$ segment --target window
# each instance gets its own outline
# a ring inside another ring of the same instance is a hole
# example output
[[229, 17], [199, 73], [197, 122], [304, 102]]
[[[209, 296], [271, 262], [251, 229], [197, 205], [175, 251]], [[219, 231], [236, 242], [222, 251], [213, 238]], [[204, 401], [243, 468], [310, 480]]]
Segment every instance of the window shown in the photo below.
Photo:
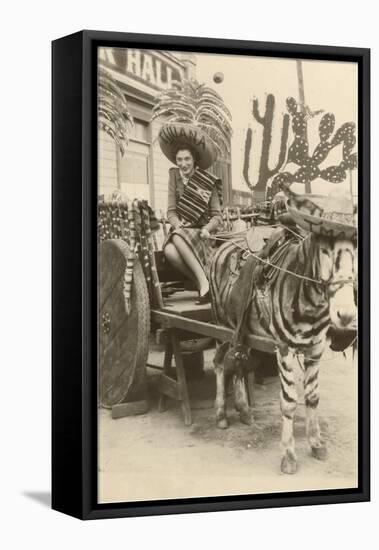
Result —
[[142, 141], [146, 143], [148, 143], [148, 125], [146, 122], [134, 119], [134, 127], [133, 127], [131, 132], [131, 136], [130, 136], [132, 140]]
[[134, 126], [131, 133], [129, 144], [123, 157], [118, 156], [118, 171], [119, 187], [127, 195], [130, 200], [137, 198], [139, 199], [150, 200], [149, 175], [149, 165], [150, 145], [148, 139], [148, 126], [145, 122], [138, 120], [134, 120]]

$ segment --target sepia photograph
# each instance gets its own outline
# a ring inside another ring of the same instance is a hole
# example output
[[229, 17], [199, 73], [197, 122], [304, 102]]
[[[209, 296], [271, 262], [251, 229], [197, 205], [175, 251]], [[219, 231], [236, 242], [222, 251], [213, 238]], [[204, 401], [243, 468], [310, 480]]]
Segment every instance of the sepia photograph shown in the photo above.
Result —
[[97, 92], [98, 364], [97, 503], [103, 504], [347, 489], [358, 488], [358, 440], [359, 410], [358, 387], [358, 162], [358, 63], [341, 61], [102, 46], [97, 48]]

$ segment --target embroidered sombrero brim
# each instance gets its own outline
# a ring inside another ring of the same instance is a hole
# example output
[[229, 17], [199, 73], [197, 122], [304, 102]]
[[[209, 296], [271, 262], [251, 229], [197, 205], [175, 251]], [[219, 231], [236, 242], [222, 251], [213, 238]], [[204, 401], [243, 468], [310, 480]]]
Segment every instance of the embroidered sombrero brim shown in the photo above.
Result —
[[165, 123], [162, 127], [159, 133], [159, 142], [161, 149], [164, 154], [172, 163], [176, 164], [176, 155], [179, 150], [186, 147], [195, 153], [197, 165], [202, 169], [207, 170], [217, 159], [217, 149], [212, 139], [202, 130], [198, 126], [181, 123]]
[[[293, 219], [299, 226], [307, 231], [335, 239], [340, 238], [352, 239], [356, 234], [357, 230], [354, 213], [347, 208], [343, 212], [333, 209], [333, 205], [328, 197], [303, 195], [292, 195], [287, 202], [287, 209]], [[342, 198], [340, 206], [343, 211], [344, 209], [344, 201]]]

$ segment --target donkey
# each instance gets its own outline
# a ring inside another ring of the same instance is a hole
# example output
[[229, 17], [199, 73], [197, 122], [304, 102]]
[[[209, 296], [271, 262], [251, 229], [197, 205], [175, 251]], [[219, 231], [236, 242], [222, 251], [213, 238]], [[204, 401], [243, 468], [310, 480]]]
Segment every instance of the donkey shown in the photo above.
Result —
[[[298, 400], [294, 375], [294, 360], [299, 353], [304, 355], [304, 385], [306, 412], [306, 432], [313, 456], [323, 461], [327, 456], [326, 445], [321, 436], [317, 413], [319, 401], [318, 384], [319, 361], [325, 349], [328, 329], [332, 326], [345, 329], [357, 317], [354, 289], [356, 274], [356, 243], [343, 235], [335, 238], [309, 232], [308, 237], [278, 239], [275, 252], [269, 251], [271, 261], [265, 263], [256, 257], [250, 257], [234, 278], [230, 278], [233, 263], [240, 245], [230, 242], [223, 244], [214, 255], [210, 271], [210, 286], [214, 316], [217, 323], [236, 329], [240, 323], [243, 314], [243, 333], [273, 338], [277, 343], [277, 360], [281, 387], [280, 402], [282, 417], [281, 446], [282, 450], [281, 471], [287, 474], [295, 474], [298, 464], [293, 429], [294, 417]], [[244, 367], [247, 363], [244, 351], [232, 349], [230, 343], [223, 343], [218, 347], [214, 360], [217, 387], [215, 404], [217, 425], [220, 429], [228, 426], [225, 397], [225, 377], [233, 373], [235, 405], [240, 414], [241, 421], [249, 424], [253, 421], [246, 394]]]

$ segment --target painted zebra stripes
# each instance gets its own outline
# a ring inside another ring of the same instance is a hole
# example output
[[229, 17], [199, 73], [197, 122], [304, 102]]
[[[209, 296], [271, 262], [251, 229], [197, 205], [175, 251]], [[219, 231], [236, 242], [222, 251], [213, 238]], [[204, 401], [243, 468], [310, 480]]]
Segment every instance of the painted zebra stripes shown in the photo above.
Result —
[[[314, 457], [323, 461], [327, 455], [326, 446], [321, 436], [317, 413], [319, 401], [318, 381], [319, 363], [325, 347], [327, 331], [332, 322], [338, 329], [353, 321], [356, 315], [356, 308], [354, 300], [355, 262], [356, 250], [353, 242], [346, 240], [334, 240], [311, 234], [306, 239], [299, 241], [289, 238], [270, 259], [270, 263], [282, 267], [285, 272], [272, 267], [263, 267], [252, 262], [250, 272], [248, 262], [236, 273], [235, 265], [241, 265], [243, 236], [235, 243], [229, 242], [221, 246], [213, 259], [210, 271], [210, 286], [214, 318], [216, 322], [232, 328], [236, 327], [249, 278], [253, 277], [255, 283], [245, 329], [247, 333], [274, 338], [278, 342], [277, 359], [281, 389], [280, 394], [280, 405], [282, 416], [282, 433], [281, 442], [282, 452], [281, 469], [283, 473], [292, 474], [297, 471], [297, 461], [293, 431], [293, 423], [298, 401], [295, 373], [297, 354], [302, 354], [304, 367], [303, 379], [307, 437]], [[224, 344], [217, 351], [215, 361], [217, 395], [216, 400], [216, 417], [219, 428], [227, 428], [225, 393], [222, 389], [225, 380], [224, 369], [224, 359], [229, 347]], [[243, 393], [240, 388], [237, 410], [243, 411], [241, 421], [248, 419], [247, 404], [240, 401]]]

